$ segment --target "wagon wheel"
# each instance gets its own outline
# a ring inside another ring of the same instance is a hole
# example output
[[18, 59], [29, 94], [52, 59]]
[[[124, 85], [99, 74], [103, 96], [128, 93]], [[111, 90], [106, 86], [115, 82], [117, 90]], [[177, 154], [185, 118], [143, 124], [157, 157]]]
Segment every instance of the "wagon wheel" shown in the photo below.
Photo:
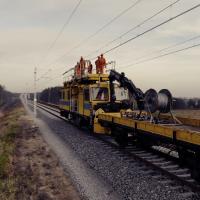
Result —
[[116, 133], [115, 134], [115, 140], [119, 145], [121, 147], [126, 147], [128, 144], [128, 133], [124, 132], [118, 132]]

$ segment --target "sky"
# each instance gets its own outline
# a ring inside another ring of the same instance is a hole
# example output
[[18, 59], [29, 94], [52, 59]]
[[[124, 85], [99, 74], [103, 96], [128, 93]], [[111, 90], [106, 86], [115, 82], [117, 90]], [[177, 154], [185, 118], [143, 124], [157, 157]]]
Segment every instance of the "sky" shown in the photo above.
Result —
[[[93, 58], [119, 44], [184, 11], [200, 3], [200, 0], [181, 0], [159, 15], [140, 26], [136, 26], [176, 0], [86, 0], [82, 0], [78, 8], [54, 44], [53, 43], [75, 7], [80, 0], [0, 0], [0, 84], [4, 85], [6, 89], [15, 92], [32, 92], [34, 81], [34, 68], [37, 67], [37, 90], [40, 91], [48, 87], [61, 86], [63, 82], [62, 73], [74, 66], [81, 56], [87, 59]], [[200, 97], [199, 86], [200, 88], [200, 58], [199, 54], [200, 50], [200, 46], [153, 60], [151, 58], [200, 43], [200, 37], [177, 46], [172, 46], [195, 37], [200, 36], [200, 7], [150, 32], [145, 34], [110, 52], [104, 55], [107, 61], [116, 61], [116, 70], [120, 72], [125, 72], [126, 76], [133, 81], [135, 85], [145, 91], [150, 88], [158, 90], [166, 88], [172, 92], [173, 96], [180, 97]], [[111, 23], [110, 21], [138, 1], [138, 3]], [[138, 27], [123, 37], [119, 36], [134, 27]], [[88, 38], [108, 23], [106, 27], [89, 39]], [[117, 41], [106, 46], [107, 43], [118, 37]], [[161, 50], [168, 47], [173, 47], [162, 51]]]

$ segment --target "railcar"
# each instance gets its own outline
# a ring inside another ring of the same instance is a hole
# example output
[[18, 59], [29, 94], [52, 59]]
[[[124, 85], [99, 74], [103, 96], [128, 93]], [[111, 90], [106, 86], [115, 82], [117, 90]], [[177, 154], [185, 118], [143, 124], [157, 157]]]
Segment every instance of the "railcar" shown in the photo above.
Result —
[[124, 73], [119, 73], [112, 67], [108, 73], [101, 74], [84, 72], [80, 77], [73, 74], [74, 69], [73, 68], [66, 72], [65, 74], [72, 72], [69, 80], [64, 81], [64, 85], [61, 91], [60, 108], [61, 115], [73, 121], [78, 126], [86, 126], [90, 128], [93, 133], [110, 135], [115, 138], [118, 143], [122, 146], [126, 146], [131, 138], [132, 141], [140, 143], [145, 146], [149, 146], [167, 144], [172, 144], [178, 152], [181, 162], [189, 163], [192, 169], [192, 177], [200, 181], [200, 120], [198, 127], [191, 123], [191, 120], [183, 119], [179, 119], [174, 116], [171, 111], [172, 105], [172, 94], [166, 89], [162, 89], [157, 93], [154, 89], [150, 89], [143, 93], [141, 89], [137, 88], [132, 81], [127, 78]]
[[[100, 134], [110, 134], [110, 131], [106, 128], [102, 126], [98, 122], [97, 118], [95, 118], [95, 114], [99, 113], [104, 110], [108, 112], [118, 112], [122, 109], [127, 107], [124, 107], [123, 100], [128, 98], [128, 93], [124, 88], [120, 88], [117, 84], [114, 85], [114, 89], [118, 95], [115, 103], [110, 101], [111, 97], [111, 90], [109, 78], [109, 74], [99, 74], [93, 73], [89, 74], [85, 73], [83, 76], [79, 77], [74, 76], [69, 80], [64, 82], [64, 85], [61, 91], [60, 109], [61, 115], [71, 120], [73, 120], [76, 125], [81, 126], [84, 124], [87, 124], [89, 128], [93, 130], [93, 132]], [[67, 72], [74, 71], [72, 69]]]

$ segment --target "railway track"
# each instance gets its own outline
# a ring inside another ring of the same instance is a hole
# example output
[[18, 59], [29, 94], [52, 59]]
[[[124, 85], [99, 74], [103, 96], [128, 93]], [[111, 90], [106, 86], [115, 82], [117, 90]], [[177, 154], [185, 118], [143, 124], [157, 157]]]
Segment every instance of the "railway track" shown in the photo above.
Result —
[[[108, 148], [114, 148], [121, 155], [125, 157], [131, 161], [132, 157], [133, 158], [140, 161], [140, 162], [144, 163], [144, 166], [147, 166], [158, 172], [162, 174], [164, 174], [172, 180], [179, 183], [181, 186], [185, 186], [190, 188], [191, 193], [186, 191], [186, 195], [193, 195], [193, 191], [196, 195], [200, 196], [200, 184], [193, 179], [190, 174], [190, 170], [188, 167], [184, 166], [180, 166], [177, 157], [173, 155], [174, 156], [168, 155], [170, 154], [163, 153], [163, 147], [159, 147], [152, 149], [146, 149], [136, 145], [130, 144], [125, 148], [120, 148], [118, 144], [111, 137], [99, 135], [97, 136], [93, 135], [104, 142], [104, 144], [108, 146]], [[38, 103], [37, 106], [41, 109], [56, 117], [69, 123], [70, 121], [60, 115], [60, 113], [59, 109], [54, 106], [46, 104]]]

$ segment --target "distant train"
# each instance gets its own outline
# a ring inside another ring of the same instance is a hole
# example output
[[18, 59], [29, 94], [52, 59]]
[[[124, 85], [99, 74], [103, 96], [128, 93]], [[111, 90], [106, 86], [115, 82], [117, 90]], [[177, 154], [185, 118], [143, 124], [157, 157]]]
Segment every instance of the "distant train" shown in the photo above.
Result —
[[[110, 135], [115, 138], [118, 143], [122, 146], [126, 146], [128, 143], [130, 138], [146, 146], [165, 144], [173, 144], [178, 151], [181, 162], [190, 163], [192, 167], [192, 175], [195, 179], [200, 180], [200, 129], [188, 127], [182, 126], [180, 121], [171, 114], [172, 100], [172, 94], [166, 89], [161, 90], [157, 93], [154, 89], [150, 89], [144, 93], [134, 85], [132, 81], [127, 78], [124, 73], [119, 73], [112, 67], [109, 71], [109, 73], [87, 73], [87, 65], [82, 73], [83, 74], [76, 75], [73, 68], [64, 74], [72, 73], [69, 79], [64, 82], [64, 86], [61, 90], [61, 97], [59, 105], [61, 115], [72, 121], [78, 126], [88, 126], [95, 134], [105, 134]], [[163, 115], [163, 113], [169, 113], [169, 115]], [[190, 122], [185, 123], [190, 125]]]

